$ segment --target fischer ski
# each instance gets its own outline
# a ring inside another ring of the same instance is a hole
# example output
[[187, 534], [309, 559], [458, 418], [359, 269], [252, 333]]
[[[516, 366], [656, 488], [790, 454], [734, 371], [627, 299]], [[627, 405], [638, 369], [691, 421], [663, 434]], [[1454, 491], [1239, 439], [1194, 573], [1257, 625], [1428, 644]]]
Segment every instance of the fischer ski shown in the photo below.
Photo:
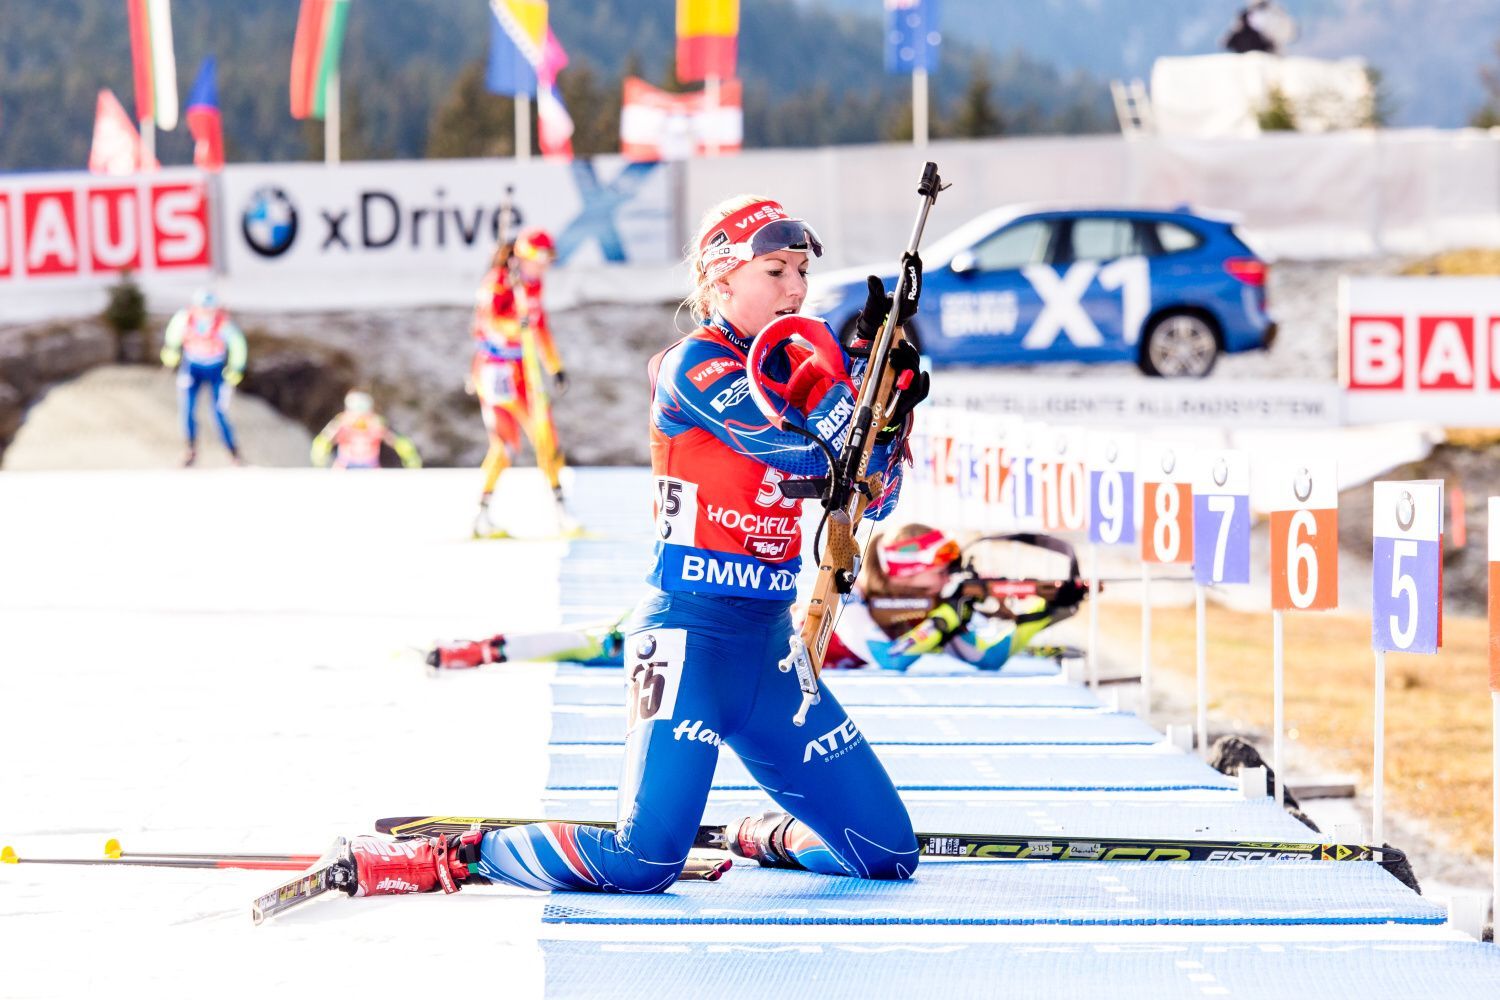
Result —
[[[1273, 841], [1194, 841], [1136, 838], [1101, 838], [917, 832], [922, 856], [965, 858], [981, 860], [1080, 861], [1204, 861], [1215, 862], [1296, 861], [1373, 861], [1386, 866], [1406, 861], [1405, 854], [1395, 848], [1377, 846]], [[490, 830], [543, 822], [565, 822], [613, 829], [613, 821], [539, 820], [490, 817], [410, 816], [376, 820], [376, 831], [400, 837], [462, 832], [477, 826]], [[724, 826], [701, 825], [694, 842], [695, 848], [727, 850]]]

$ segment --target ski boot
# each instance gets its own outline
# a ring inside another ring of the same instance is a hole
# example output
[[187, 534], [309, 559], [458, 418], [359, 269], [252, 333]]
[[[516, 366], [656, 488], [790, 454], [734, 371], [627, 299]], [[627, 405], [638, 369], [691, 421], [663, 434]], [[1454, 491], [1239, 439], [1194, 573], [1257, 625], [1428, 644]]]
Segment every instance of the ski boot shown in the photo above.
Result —
[[506, 661], [504, 650], [504, 636], [498, 634], [486, 640], [476, 641], [459, 640], [449, 643], [441, 643], [427, 653], [426, 660], [428, 667], [434, 671], [454, 669], [469, 669], [492, 663], [502, 663]]
[[358, 836], [348, 844], [349, 859], [355, 877], [344, 886], [351, 896], [368, 896], [433, 892], [455, 893], [464, 884], [488, 884], [489, 880], [475, 871], [480, 860], [480, 845], [483, 833], [478, 829], [459, 834], [392, 841], [379, 836]]
[[805, 866], [798, 862], [786, 843], [788, 832], [795, 819], [789, 814], [773, 810], [769, 810], [756, 817], [748, 817], [726, 824], [725, 837], [727, 849], [735, 855], [757, 861], [762, 867], [805, 870]]
[[197, 456], [195, 446], [189, 445], [186, 451], [181, 465], [185, 468], [194, 466]]
[[585, 533], [583, 526], [573, 517], [566, 510], [562, 486], [553, 487], [558, 536], [564, 539], [575, 539], [582, 538]]
[[487, 500], [481, 502], [472, 527], [472, 537], [477, 540], [488, 539], [502, 539], [510, 537], [509, 533], [495, 526], [490, 514]]

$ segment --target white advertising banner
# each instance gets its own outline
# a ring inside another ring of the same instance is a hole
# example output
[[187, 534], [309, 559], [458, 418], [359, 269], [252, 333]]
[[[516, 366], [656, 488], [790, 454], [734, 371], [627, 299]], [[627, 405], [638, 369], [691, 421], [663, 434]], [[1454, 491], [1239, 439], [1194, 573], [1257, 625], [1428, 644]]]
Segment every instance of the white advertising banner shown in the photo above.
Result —
[[1500, 426], [1500, 277], [1436, 277], [1342, 278], [1340, 289], [1340, 380], [1346, 391], [1346, 416], [1350, 422], [1371, 422], [1400, 414], [1403, 418], [1436, 421], [1452, 426]]
[[1334, 426], [1341, 422], [1341, 393], [1334, 384], [1309, 380], [1270, 380], [1226, 379], [1214, 376], [1201, 380], [1152, 379], [1144, 376], [1071, 378], [1018, 376], [1013, 369], [997, 367], [992, 369], [938, 370], [932, 375], [932, 397], [936, 404], [1025, 419], [1054, 421], [1087, 426], [1175, 427], [1225, 423], [1237, 428]]
[[492, 159], [346, 163], [332, 168], [311, 162], [230, 166], [223, 173], [224, 260], [230, 281], [242, 290], [274, 288], [278, 295], [343, 309], [357, 304], [362, 291], [377, 301], [409, 298], [428, 288], [427, 301], [467, 300], [494, 251], [507, 186], [522, 227], [544, 227], [558, 247], [558, 275], [574, 267], [594, 272], [607, 265], [643, 265], [662, 271], [678, 258], [668, 170], [658, 164], [629, 164], [615, 156], [565, 163]]

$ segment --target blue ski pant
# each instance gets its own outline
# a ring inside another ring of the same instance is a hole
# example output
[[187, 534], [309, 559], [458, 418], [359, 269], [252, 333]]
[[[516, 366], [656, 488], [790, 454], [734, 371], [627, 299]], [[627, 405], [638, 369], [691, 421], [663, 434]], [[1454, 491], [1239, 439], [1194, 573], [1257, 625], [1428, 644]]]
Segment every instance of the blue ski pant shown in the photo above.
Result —
[[202, 365], [185, 362], [179, 370], [177, 380], [180, 407], [186, 438], [190, 446], [196, 443], [197, 427], [195, 412], [200, 391], [207, 386], [213, 404], [214, 412], [220, 434], [227, 449], [232, 453], [237, 452], [233, 429], [228, 418], [228, 404], [232, 389], [224, 379], [225, 364]]
[[907, 811], [886, 771], [856, 724], [826, 688], [800, 728], [791, 721], [801, 701], [795, 675], [778, 670], [792, 631], [789, 603], [654, 590], [639, 606], [624, 636], [625, 676], [628, 687], [626, 760], [619, 788], [619, 822], [616, 830], [549, 823], [486, 833], [478, 871], [491, 879], [530, 888], [645, 893], [666, 890], [682, 869], [702, 818], [721, 746], [729, 747], [780, 808], [796, 817], [786, 840], [798, 862], [812, 871], [874, 879], [905, 879], [914, 873], [920, 853]]

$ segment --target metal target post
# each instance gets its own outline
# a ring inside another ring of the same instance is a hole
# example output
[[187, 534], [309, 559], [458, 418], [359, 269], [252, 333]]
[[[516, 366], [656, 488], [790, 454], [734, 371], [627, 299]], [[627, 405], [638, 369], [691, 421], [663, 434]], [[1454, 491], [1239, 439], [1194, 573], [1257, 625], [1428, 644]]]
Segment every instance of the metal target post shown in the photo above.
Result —
[[1187, 564], [1193, 560], [1192, 524], [1193, 504], [1189, 450], [1178, 445], [1159, 442], [1144, 442], [1141, 447], [1138, 461], [1142, 488], [1140, 547], [1142, 566], [1142, 687], [1145, 714], [1149, 717], [1152, 704], [1152, 687], [1150, 563]]
[[1492, 913], [1500, 919], [1500, 497], [1490, 497], [1488, 501], [1488, 587], [1489, 673], [1492, 707], [1492, 742], [1493, 766], [1492, 813]]
[[1098, 656], [1099, 636], [1098, 604], [1100, 589], [1100, 560], [1098, 543], [1091, 541], [1089, 545], [1090, 568], [1089, 593], [1089, 611], [1087, 665], [1090, 689], [1097, 692], [1099, 684]]
[[1329, 610], [1338, 607], [1338, 517], [1337, 464], [1333, 459], [1295, 461], [1278, 469], [1272, 479], [1270, 532], [1270, 581], [1273, 633], [1273, 767], [1276, 773], [1276, 794], [1278, 803], [1286, 802], [1285, 722], [1284, 611]]
[[[1130, 545], [1136, 542], [1136, 470], [1138, 446], [1136, 436], [1128, 433], [1089, 433], [1084, 442], [1084, 468], [1087, 486], [1087, 527], [1090, 546], [1089, 637], [1089, 670], [1091, 688], [1098, 689], [1099, 619], [1097, 603], [1101, 598], [1100, 547], [1107, 545]], [[1149, 692], [1149, 683], [1143, 670], [1143, 683]]]
[[1443, 481], [1437, 480], [1396, 482], [1375, 482], [1373, 492], [1373, 554], [1372, 643], [1375, 665], [1373, 792], [1372, 834], [1376, 843], [1384, 842], [1384, 794], [1386, 687], [1386, 653], [1390, 651], [1435, 654], [1442, 643], [1441, 569], [1443, 526]]
[[1250, 469], [1248, 455], [1238, 450], [1215, 450], [1197, 454], [1192, 471], [1192, 557], [1195, 588], [1197, 647], [1197, 728], [1199, 753], [1208, 756], [1206, 594], [1210, 586], [1248, 583], [1250, 579]]

